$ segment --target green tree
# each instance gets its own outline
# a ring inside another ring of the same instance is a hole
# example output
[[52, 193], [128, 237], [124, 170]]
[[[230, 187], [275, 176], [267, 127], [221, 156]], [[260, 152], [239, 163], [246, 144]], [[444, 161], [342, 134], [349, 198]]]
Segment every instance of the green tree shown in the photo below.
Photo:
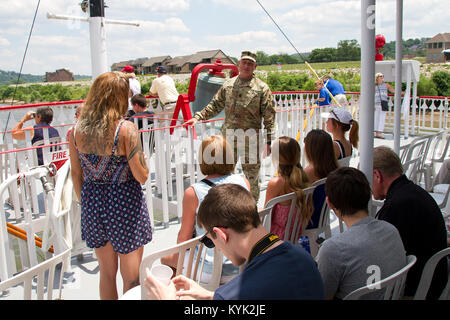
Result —
[[435, 84], [436, 89], [439, 96], [444, 96], [449, 97], [450, 95], [450, 73], [446, 71], [437, 71], [433, 73], [431, 77], [431, 81]]
[[430, 79], [425, 77], [424, 75], [420, 75], [420, 79], [417, 85], [417, 95], [420, 96], [437, 96], [438, 94], [435, 83]]
[[360, 60], [361, 50], [357, 40], [353, 39], [354, 40], [343, 40], [339, 41], [336, 52], [336, 61], [355, 61]]
[[256, 52], [258, 65], [271, 65], [269, 55], [262, 51], [258, 51]]
[[336, 54], [337, 50], [338, 49], [334, 48], [329, 47], [331, 48], [316, 49], [312, 50], [311, 54], [309, 55], [307, 60], [310, 62], [331, 62], [336, 61]]

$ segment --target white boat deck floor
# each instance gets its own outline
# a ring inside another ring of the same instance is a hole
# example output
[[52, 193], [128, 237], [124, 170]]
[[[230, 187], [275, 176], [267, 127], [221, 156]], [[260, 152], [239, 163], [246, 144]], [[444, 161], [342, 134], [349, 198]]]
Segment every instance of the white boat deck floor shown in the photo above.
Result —
[[[66, 273], [64, 279], [64, 287], [62, 297], [65, 300], [99, 300], [99, 269], [97, 261], [91, 250], [84, 252], [81, 259], [77, 256], [73, 256], [71, 260], [71, 270]], [[163, 249], [176, 244], [176, 240], [180, 225], [177, 220], [170, 222], [168, 228], [156, 226], [153, 231], [153, 240], [144, 247], [144, 257], [153, 252]], [[21, 299], [23, 287], [19, 286], [10, 290], [8, 294], [2, 297], [0, 295], [0, 300]], [[374, 146], [385, 145], [393, 148], [394, 145], [393, 136], [385, 133], [386, 139], [374, 139]], [[265, 192], [265, 187], [263, 184], [258, 205], [259, 209], [264, 206]], [[119, 271], [117, 277], [117, 287], [119, 294], [119, 299], [122, 295], [122, 280]], [[331, 220], [332, 233], [338, 232], [338, 221], [334, 216]], [[359, 158], [352, 158], [350, 165], [357, 168]], [[402, 136], [401, 145], [409, 143], [414, 137], [410, 137], [405, 140]]]

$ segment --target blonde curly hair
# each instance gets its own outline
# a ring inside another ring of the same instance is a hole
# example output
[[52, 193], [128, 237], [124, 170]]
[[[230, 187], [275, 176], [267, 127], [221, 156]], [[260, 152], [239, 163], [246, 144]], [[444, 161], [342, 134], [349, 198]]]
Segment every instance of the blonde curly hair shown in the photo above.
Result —
[[97, 77], [89, 91], [87, 98], [83, 107], [77, 123], [77, 129], [84, 134], [105, 137], [113, 130], [115, 130], [114, 123], [126, 114], [128, 108], [129, 86], [129, 80], [130, 76], [125, 73], [116, 71], [104, 73]]

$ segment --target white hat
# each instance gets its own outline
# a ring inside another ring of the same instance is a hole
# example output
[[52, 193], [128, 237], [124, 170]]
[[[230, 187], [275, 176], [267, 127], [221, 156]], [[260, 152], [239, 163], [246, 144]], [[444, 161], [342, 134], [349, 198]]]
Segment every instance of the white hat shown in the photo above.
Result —
[[342, 108], [334, 108], [328, 113], [323, 113], [320, 115], [324, 118], [331, 118], [336, 120], [341, 123], [345, 124], [349, 124], [353, 121], [352, 116], [348, 111]]

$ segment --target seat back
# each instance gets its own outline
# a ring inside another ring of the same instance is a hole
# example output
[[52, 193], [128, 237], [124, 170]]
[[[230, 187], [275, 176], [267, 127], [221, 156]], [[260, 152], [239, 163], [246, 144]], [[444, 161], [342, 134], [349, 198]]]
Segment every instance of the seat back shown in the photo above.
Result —
[[[318, 224], [316, 228], [305, 229], [303, 233], [304, 236], [308, 236], [309, 240], [310, 249], [312, 257], [315, 258], [318, 252], [319, 245], [316, 241], [318, 237], [321, 233], [325, 233], [325, 239], [331, 238], [330, 215], [330, 209], [325, 199], [321, 205], [320, 210], [320, 215]], [[318, 180], [313, 183], [311, 187], [313, 194], [317, 187], [326, 184], [326, 178]], [[305, 188], [305, 192], [309, 192], [309, 190]]]
[[[47, 300], [51, 300], [54, 299], [53, 294], [55, 280], [59, 282], [59, 294], [57, 300], [62, 298], [63, 281], [64, 273], [68, 268], [68, 264], [70, 260], [71, 250], [70, 248], [38, 264], [33, 267], [14, 276], [4, 281], [0, 282], [0, 293], [16, 286], [22, 284], [24, 289], [23, 294], [23, 300], [32, 300], [34, 297], [38, 300], [45, 300], [45, 291], [47, 294]], [[59, 272], [55, 272], [59, 263], [62, 263], [62, 267]], [[33, 296], [33, 291], [37, 292]]]
[[[151, 269], [152, 265], [158, 260], [163, 257], [174, 254], [178, 254], [178, 258], [176, 272], [176, 276], [182, 274], [200, 284], [208, 290], [215, 290], [220, 284], [222, 270], [223, 254], [216, 248], [214, 248], [214, 259], [213, 270], [209, 282], [205, 284], [201, 283], [203, 263], [205, 254], [207, 248], [199, 241], [204, 236], [202, 235], [168, 248], [153, 253], [146, 257], [144, 257], [141, 263], [139, 275], [140, 279], [140, 283], [143, 284], [146, 277], [146, 268]], [[141, 284], [141, 299], [144, 300], [148, 300], [145, 290], [145, 286]]]
[[450, 194], [450, 184], [438, 184], [433, 187], [433, 192], [429, 192], [429, 193], [433, 198], [436, 202], [440, 209], [447, 214], [450, 213], [447, 207]]
[[414, 158], [404, 161], [406, 162], [402, 165], [403, 167], [403, 171], [407, 178], [416, 184], [419, 184], [420, 174], [419, 168], [422, 160], [422, 156], [420, 155]]
[[[302, 222], [300, 212], [300, 208], [297, 207], [297, 198], [295, 192], [290, 193], [276, 197], [268, 201], [265, 208], [270, 208], [270, 214], [266, 215], [266, 220], [264, 225], [267, 226], [270, 221], [269, 227], [271, 223], [274, 208], [276, 204], [286, 201], [290, 201], [288, 218], [285, 227], [284, 237], [283, 240], [288, 241], [295, 243], [295, 238], [298, 227]], [[271, 228], [267, 229], [272, 232]], [[289, 231], [292, 229], [291, 233]]]
[[337, 160], [339, 164], [340, 167], [349, 167], [350, 165], [350, 161], [352, 157], [351, 155], [344, 158], [340, 159]]
[[436, 173], [436, 165], [439, 163], [443, 163], [446, 158], [448, 150], [450, 143], [450, 134], [444, 130], [436, 134], [433, 140], [430, 144], [426, 158], [424, 160], [423, 169], [425, 189], [428, 191], [432, 191], [434, 183], [440, 183], [435, 181]]
[[[427, 262], [424, 267], [421, 278], [418, 285], [417, 290], [414, 296], [414, 300], [425, 300], [431, 283], [436, 266], [443, 258], [447, 258], [450, 254], [450, 246], [434, 254]], [[446, 286], [443, 291], [439, 299], [442, 300], [449, 300], [450, 286], [450, 272], [449, 274]]]
[[380, 290], [385, 289], [383, 300], [398, 300], [403, 293], [404, 288], [407, 274], [410, 269], [416, 262], [417, 258], [413, 255], [409, 255], [407, 258], [407, 265], [395, 273], [375, 283], [367, 285], [355, 290], [347, 295], [343, 300], [358, 300], [365, 295]]
[[439, 135], [438, 133], [418, 137], [414, 139], [407, 145], [400, 148], [401, 153], [400, 158], [401, 162], [403, 166], [411, 160], [419, 158], [418, 162], [415, 169], [414, 177], [415, 183], [418, 184], [422, 178], [422, 174], [424, 171], [424, 165], [426, 161], [431, 146], [433, 142]]

